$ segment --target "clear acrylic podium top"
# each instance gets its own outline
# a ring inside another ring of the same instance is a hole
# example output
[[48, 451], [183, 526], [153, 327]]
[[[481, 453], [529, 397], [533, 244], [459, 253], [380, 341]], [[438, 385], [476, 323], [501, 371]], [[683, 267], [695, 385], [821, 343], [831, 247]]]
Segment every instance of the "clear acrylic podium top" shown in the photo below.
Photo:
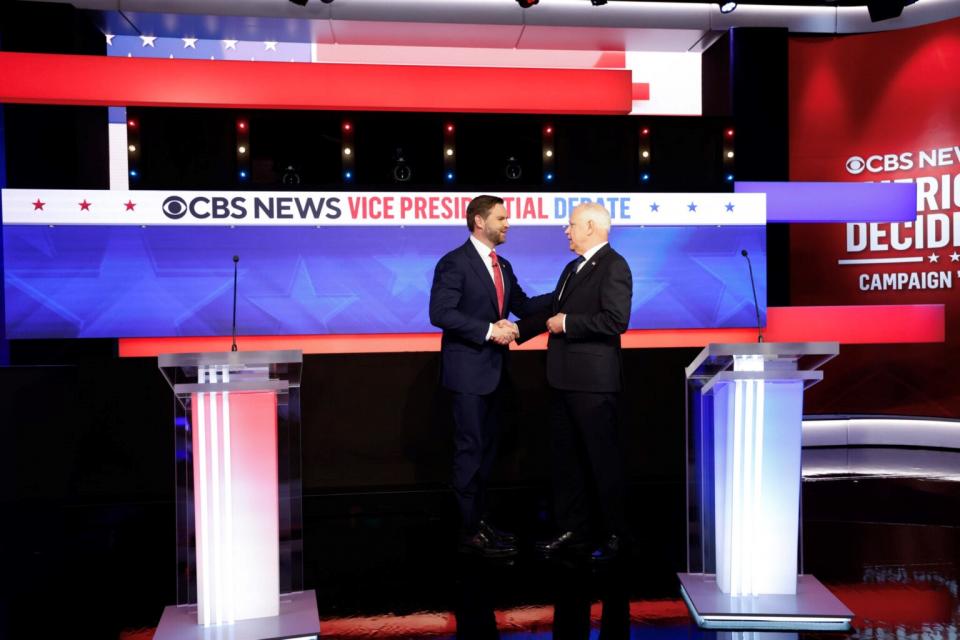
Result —
[[[282, 393], [292, 388], [299, 388], [302, 368], [302, 352], [298, 350], [278, 350], [274, 351], [249, 351], [161, 354], [158, 358], [158, 367], [178, 398], [184, 398], [195, 392], [250, 391], [271, 390]], [[201, 382], [200, 378], [211, 367], [217, 367], [218, 372], [229, 372], [229, 382]]]

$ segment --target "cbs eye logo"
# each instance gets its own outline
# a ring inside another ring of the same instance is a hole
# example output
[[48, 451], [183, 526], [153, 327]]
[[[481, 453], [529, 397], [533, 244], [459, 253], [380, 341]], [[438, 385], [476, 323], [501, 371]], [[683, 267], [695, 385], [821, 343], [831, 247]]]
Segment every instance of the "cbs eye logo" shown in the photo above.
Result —
[[866, 163], [863, 158], [856, 156], [852, 156], [845, 162], [845, 167], [848, 173], [855, 175], [862, 173], [866, 168]]
[[187, 213], [188, 209], [186, 201], [182, 198], [178, 196], [170, 196], [163, 201], [162, 208], [163, 212], [168, 218], [176, 220], [182, 218]]

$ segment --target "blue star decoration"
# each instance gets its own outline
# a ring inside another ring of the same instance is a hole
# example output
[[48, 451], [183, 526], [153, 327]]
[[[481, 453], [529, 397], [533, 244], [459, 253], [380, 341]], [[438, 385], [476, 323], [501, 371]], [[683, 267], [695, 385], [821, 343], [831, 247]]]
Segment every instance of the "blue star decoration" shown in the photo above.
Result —
[[659, 210], [659, 205], [655, 202], [650, 205], [650, 208], [651, 212], [658, 212]]
[[691, 202], [688, 206], [688, 211], [692, 212], [696, 212], [697, 208], [697, 206], [695, 203]]
[[729, 212], [733, 212], [734, 210], [734, 206], [733, 204], [728, 202], [725, 206], [726, 211]]

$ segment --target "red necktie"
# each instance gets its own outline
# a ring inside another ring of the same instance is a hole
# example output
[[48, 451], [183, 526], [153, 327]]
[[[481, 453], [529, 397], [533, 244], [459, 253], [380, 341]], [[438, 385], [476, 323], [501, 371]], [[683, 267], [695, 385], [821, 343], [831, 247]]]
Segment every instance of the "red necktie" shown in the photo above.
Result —
[[489, 255], [491, 259], [491, 263], [493, 268], [493, 278], [495, 286], [498, 306], [498, 313], [502, 314], [504, 302], [504, 283], [499, 263], [495, 251], [491, 251]]

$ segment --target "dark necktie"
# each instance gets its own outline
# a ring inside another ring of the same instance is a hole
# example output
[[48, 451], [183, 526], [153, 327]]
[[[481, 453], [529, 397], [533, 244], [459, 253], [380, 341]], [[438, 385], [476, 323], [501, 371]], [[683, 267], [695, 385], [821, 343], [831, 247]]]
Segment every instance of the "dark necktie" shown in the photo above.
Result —
[[498, 309], [498, 314], [502, 315], [504, 302], [504, 283], [502, 274], [496, 253], [492, 250], [489, 254], [493, 270], [493, 278], [496, 290]]
[[579, 267], [585, 262], [585, 258], [581, 255], [573, 262], [571, 267], [567, 275], [561, 288], [561, 292], [558, 298], [562, 297], [565, 290], [567, 286], [571, 280], [578, 272]]

